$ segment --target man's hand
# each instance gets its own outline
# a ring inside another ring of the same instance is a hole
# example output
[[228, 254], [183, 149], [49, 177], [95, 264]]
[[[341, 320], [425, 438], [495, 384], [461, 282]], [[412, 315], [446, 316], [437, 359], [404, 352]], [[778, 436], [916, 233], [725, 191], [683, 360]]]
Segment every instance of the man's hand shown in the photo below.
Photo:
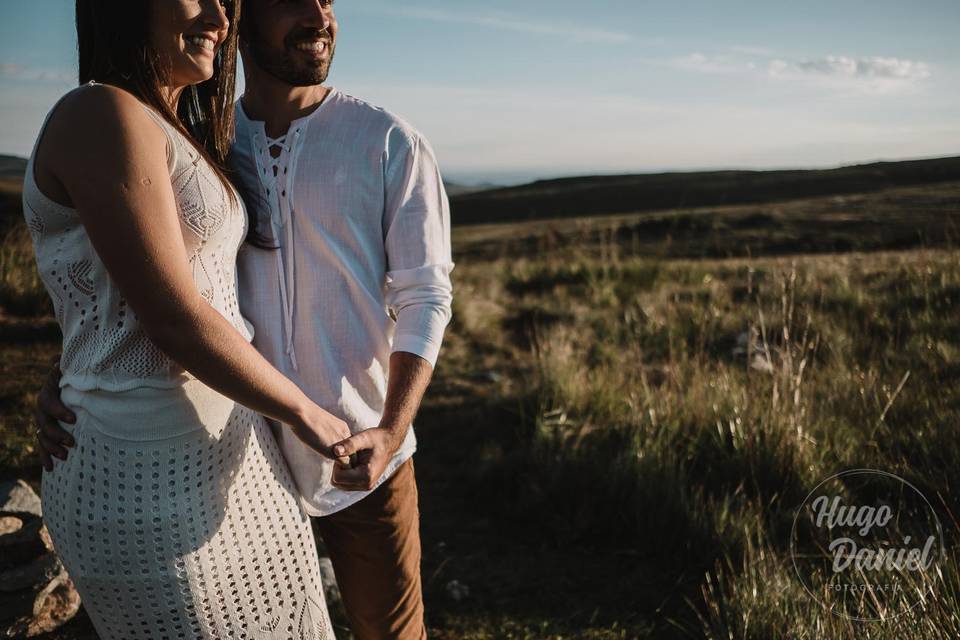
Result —
[[348, 467], [339, 463], [334, 466], [331, 484], [340, 489], [350, 491], [370, 491], [382, 475], [387, 465], [404, 440], [395, 431], [382, 427], [377, 427], [364, 430], [334, 445], [332, 450], [336, 456], [348, 456], [352, 461], [352, 465]]
[[390, 355], [388, 385], [383, 414], [377, 427], [367, 429], [334, 444], [332, 448], [335, 455], [350, 457], [350, 465], [339, 462], [334, 466], [331, 482], [337, 488], [350, 491], [370, 491], [380, 478], [390, 460], [402, 445], [431, 377], [432, 367], [428, 361], [412, 352], [396, 351]]
[[58, 420], [72, 424], [76, 422], [76, 416], [61, 402], [59, 384], [61, 373], [58, 354], [52, 361], [52, 367], [38, 394], [34, 414], [38, 444], [37, 452], [42, 466], [48, 472], [54, 468], [51, 455], [66, 461], [67, 448], [76, 445], [71, 434], [59, 425]]

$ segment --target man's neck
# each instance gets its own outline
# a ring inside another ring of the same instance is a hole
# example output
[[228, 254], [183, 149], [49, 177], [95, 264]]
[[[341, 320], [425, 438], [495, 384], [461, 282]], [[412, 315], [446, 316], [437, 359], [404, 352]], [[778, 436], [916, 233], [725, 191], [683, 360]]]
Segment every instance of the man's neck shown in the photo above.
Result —
[[298, 87], [283, 83], [273, 78], [252, 78], [248, 74], [246, 87], [241, 99], [244, 111], [250, 119], [264, 122], [266, 134], [271, 137], [279, 137], [287, 132], [292, 121], [305, 116], [312, 112], [322, 103], [329, 93], [330, 89], [322, 85]]

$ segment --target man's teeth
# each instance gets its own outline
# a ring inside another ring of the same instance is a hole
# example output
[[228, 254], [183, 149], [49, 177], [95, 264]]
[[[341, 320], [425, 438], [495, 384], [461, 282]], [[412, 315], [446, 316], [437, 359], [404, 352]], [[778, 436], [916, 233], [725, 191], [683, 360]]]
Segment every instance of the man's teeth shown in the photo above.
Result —
[[326, 43], [322, 41], [312, 42], [300, 43], [294, 46], [295, 48], [303, 51], [322, 52], [326, 47]]
[[214, 49], [214, 42], [207, 38], [199, 36], [188, 36], [184, 39], [190, 43], [211, 51]]

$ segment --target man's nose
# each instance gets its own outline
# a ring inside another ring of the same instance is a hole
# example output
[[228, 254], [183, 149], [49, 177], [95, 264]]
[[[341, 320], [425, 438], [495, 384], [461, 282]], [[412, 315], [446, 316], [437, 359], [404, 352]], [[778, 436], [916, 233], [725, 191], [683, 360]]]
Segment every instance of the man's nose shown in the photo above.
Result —
[[327, 29], [331, 22], [331, 7], [332, 3], [328, 0], [314, 0], [307, 3], [308, 6], [305, 18], [309, 25], [321, 29]]

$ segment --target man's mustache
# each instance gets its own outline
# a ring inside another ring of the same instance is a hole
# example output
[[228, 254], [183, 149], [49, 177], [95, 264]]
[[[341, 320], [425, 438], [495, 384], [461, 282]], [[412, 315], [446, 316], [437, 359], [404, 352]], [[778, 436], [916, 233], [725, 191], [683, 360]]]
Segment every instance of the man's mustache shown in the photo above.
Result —
[[328, 45], [332, 43], [332, 35], [326, 30], [311, 30], [307, 31], [301, 31], [291, 35], [286, 38], [287, 46], [299, 44], [305, 42], [314, 42], [319, 41], [324, 42]]

